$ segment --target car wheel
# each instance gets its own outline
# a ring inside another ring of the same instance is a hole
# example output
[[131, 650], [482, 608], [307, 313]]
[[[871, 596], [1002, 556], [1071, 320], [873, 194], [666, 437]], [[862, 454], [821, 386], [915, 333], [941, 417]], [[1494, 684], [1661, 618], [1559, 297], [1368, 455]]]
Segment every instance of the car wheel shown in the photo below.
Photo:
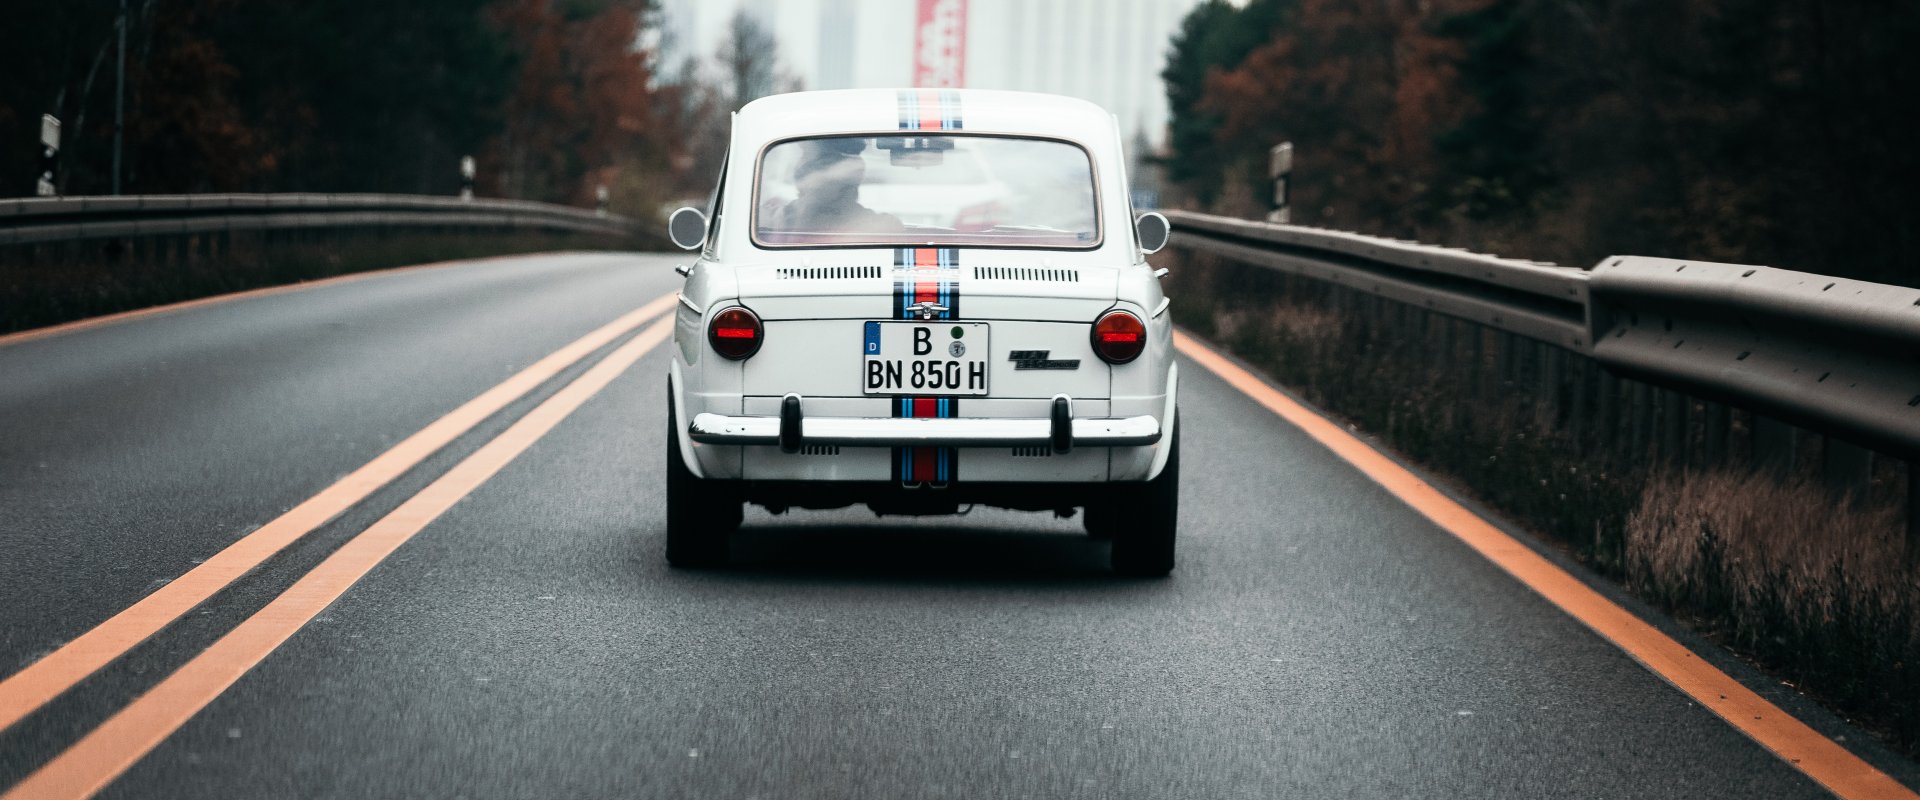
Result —
[[729, 555], [730, 534], [741, 524], [742, 503], [717, 482], [698, 478], [686, 467], [678, 445], [676, 416], [672, 405], [670, 388], [666, 448], [666, 512], [667, 530], [666, 559], [671, 566], [683, 568], [711, 567], [725, 564]]
[[1138, 491], [1128, 491], [1116, 495], [1098, 516], [1090, 511], [1087, 522], [1090, 532], [1110, 521], [1112, 534], [1111, 565], [1116, 574], [1139, 577], [1165, 577], [1173, 569], [1175, 560], [1178, 506], [1179, 425], [1175, 416], [1168, 460], [1160, 475], [1149, 481]]

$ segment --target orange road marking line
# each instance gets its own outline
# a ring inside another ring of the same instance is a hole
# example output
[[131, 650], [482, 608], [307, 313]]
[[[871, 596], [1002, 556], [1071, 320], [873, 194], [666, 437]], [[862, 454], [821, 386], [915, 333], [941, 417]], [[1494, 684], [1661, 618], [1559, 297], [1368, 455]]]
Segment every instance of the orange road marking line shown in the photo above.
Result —
[[379, 564], [457, 502], [470, 494], [671, 334], [673, 319], [666, 319], [638, 334], [403, 504], [352, 539], [255, 614], [125, 708], [7, 792], [0, 800], [35, 798], [87, 798], [101, 790], [252, 669]]
[[670, 293], [645, 304], [552, 353], [426, 426], [322, 491], [230, 545], [191, 570], [0, 683], [0, 732], [11, 726], [156, 633], [297, 540], [358, 503], [492, 415], [609, 342], [662, 314], [676, 302]]
[[119, 323], [238, 300], [270, 296], [410, 272], [454, 267], [517, 258], [552, 255], [548, 253], [527, 253], [437, 262], [366, 271], [295, 283], [230, 293], [115, 313], [0, 335], [0, 347], [46, 338]]
[[1329, 420], [1304, 407], [1187, 334], [1175, 332], [1176, 349], [1283, 419], [1297, 427], [1408, 505], [1758, 743], [1835, 794], [1847, 800], [1917, 800], [1920, 796], [1752, 691], [1649, 624], [1619, 606]]

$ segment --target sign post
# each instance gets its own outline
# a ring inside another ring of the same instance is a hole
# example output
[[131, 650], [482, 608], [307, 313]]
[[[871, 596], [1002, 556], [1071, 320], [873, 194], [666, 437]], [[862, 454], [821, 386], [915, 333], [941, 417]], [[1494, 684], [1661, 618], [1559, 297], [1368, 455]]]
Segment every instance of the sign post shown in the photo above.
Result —
[[116, 72], [114, 126], [112, 161], [111, 194], [118, 196], [122, 190], [122, 158], [124, 123], [126, 71], [127, 0], [119, 0], [119, 15], [117, 23], [118, 55]]
[[60, 148], [61, 122], [50, 114], [43, 114], [41, 122], [41, 133], [40, 138], [42, 149], [40, 160], [40, 173], [37, 181], [36, 195], [44, 197], [55, 196], [57, 192], [55, 182], [57, 178], [58, 156]]
[[1273, 182], [1272, 209], [1266, 218], [1271, 222], [1285, 224], [1290, 222], [1290, 176], [1293, 165], [1293, 146], [1291, 142], [1283, 142], [1270, 149], [1269, 177]]

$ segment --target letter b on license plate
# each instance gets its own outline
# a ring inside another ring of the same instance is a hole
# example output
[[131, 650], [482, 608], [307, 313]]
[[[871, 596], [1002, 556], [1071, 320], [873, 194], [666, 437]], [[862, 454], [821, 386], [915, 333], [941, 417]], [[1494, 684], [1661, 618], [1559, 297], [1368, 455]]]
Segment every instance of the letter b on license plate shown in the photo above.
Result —
[[989, 325], [985, 323], [867, 321], [864, 330], [862, 376], [864, 393], [872, 395], [986, 395], [988, 391]]

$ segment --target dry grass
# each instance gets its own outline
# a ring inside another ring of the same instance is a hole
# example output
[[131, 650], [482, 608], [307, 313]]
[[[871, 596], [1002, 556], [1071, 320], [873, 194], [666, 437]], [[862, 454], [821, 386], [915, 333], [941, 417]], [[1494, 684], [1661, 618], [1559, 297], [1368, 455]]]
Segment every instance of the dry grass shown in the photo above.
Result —
[[1713, 471], [1664, 476], [1649, 481], [1627, 525], [1627, 578], [1632, 591], [1673, 609], [1698, 615], [1731, 644], [1782, 671], [1792, 680], [1845, 710], [1884, 724], [1899, 744], [1910, 750], [1920, 742], [1920, 572], [1907, 557], [1901, 510], [1889, 505], [1856, 509], [1805, 479], [1782, 482], [1768, 474]]
[[[1853, 508], [1802, 476], [1783, 481], [1767, 474], [1658, 468], [1657, 425], [1633, 438], [1624, 385], [1602, 382], [1590, 362], [1571, 358], [1557, 390], [1544, 385], [1537, 370], [1502, 368], [1476, 327], [1432, 318], [1402, 319], [1388, 306], [1357, 302], [1320, 284], [1190, 251], [1175, 251], [1167, 284], [1177, 322], [1261, 369], [1286, 386], [1569, 551], [1602, 574], [1626, 582], [1635, 593], [1695, 621], [1723, 641], [1844, 711], [1883, 731], [1907, 752], [1920, 752], [1920, 576], [1906, 558], [1900, 492], [1876, 491], [1871, 508]], [[1599, 393], [1613, 391], [1615, 412], [1608, 430], [1600, 430]], [[1711, 459], [1697, 448], [1679, 463], [1707, 463]], [[1733, 441], [1747, 442], [1736, 419]], [[1817, 451], [1801, 460], [1818, 464]]]

